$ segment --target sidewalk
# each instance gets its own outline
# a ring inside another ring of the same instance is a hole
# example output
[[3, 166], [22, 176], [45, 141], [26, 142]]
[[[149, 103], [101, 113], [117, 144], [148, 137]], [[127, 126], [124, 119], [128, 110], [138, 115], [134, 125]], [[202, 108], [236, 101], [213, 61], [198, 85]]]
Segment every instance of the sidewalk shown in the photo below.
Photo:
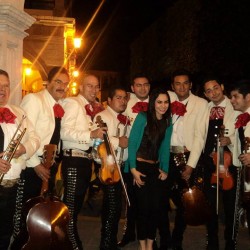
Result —
[[[100, 241], [100, 230], [101, 226], [100, 217], [95, 217], [83, 216], [81, 215], [79, 219], [79, 225], [78, 223], [79, 233], [81, 238], [83, 242], [84, 248], [86, 250], [98, 250]], [[206, 234], [205, 226], [201, 226], [195, 227], [188, 226], [186, 231], [184, 235], [183, 250], [205, 250], [205, 246]], [[240, 227], [238, 239], [238, 245], [237, 250], [250, 250], [250, 238], [248, 234], [248, 229]], [[223, 230], [223, 226], [224, 225], [220, 224], [220, 231], [219, 235], [220, 239], [220, 249], [224, 249]], [[138, 243], [134, 242], [123, 248], [125, 250], [138, 250]], [[123, 218], [120, 223], [118, 238], [119, 240], [121, 237], [123, 224], [124, 224]], [[173, 227], [173, 223], [171, 223], [171, 228]]]

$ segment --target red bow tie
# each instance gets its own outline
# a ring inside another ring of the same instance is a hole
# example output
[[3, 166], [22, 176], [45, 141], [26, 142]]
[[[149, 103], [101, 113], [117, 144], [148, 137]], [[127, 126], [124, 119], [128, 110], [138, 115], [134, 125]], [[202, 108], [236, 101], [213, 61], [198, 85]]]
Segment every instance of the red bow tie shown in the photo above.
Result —
[[102, 107], [101, 103], [96, 102], [92, 104], [89, 104], [85, 105], [86, 114], [90, 116], [92, 120], [93, 120], [96, 114], [104, 110], [103, 105]]
[[235, 128], [238, 128], [246, 126], [247, 124], [250, 120], [250, 114], [246, 112], [247, 113], [240, 114], [237, 118], [235, 125]]
[[7, 108], [0, 108], [0, 123], [9, 123], [13, 124], [16, 122], [14, 122], [16, 118], [16, 116]]
[[54, 112], [54, 116], [57, 118], [62, 118], [63, 117], [65, 112], [64, 111], [64, 110], [61, 105], [57, 103], [57, 105], [56, 103], [53, 107]]
[[118, 113], [117, 118], [121, 124], [126, 125], [130, 125], [130, 121], [128, 117], [124, 115], [120, 114], [119, 115]]
[[225, 108], [226, 107], [222, 107], [218, 106], [217, 107], [213, 107], [210, 112], [210, 118], [208, 119], [213, 120], [218, 119], [222, 119], [224, 118]]
[[171, 103], [171, 108], [172, 114], [175, 114], [179, 116], [183, 116], [187, 111], [186, 109], [186, 105], [184, 105], [184, 104], [177, 101], [175, 101]]
[[144, 111], [144, 112], [147, 111], [148, 107], [148, 103], [146, 102], [137, 102], [132, 108], [132, 112], [134, 113], [138, 113]]

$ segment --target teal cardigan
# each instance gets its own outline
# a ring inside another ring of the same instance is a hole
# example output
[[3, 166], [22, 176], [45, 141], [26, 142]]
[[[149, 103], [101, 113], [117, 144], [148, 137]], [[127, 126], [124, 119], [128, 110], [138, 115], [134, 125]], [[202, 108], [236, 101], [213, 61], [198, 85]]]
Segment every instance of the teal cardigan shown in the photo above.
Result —
[[[140, 112], [137, 116], [132, 127], [131, 133], [130, 134], [128, 144], [128, 159], [125, 164], [124, 172], [129, 172], [130, 168], [136, 168], [136, 155], [140, 145], [144, 132], [144, 128], [146, 127], [147, 121], [147, 117], [145, 112]], [[172, 131], [172, 123], [166, 130], [165, 134], [164, 139], [163, 139], [159, 149], [159, 166], [164, 172], [168, 173], [169, 164], [170, 152], [170, 143]]]

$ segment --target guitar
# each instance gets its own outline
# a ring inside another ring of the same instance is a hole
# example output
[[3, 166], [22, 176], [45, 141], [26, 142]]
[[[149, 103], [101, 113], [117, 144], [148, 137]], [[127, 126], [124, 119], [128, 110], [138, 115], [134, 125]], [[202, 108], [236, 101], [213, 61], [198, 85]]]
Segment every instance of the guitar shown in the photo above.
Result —
[[[48, 182], [43, 180], [40, 196], [29, 199], [26, 203], [23, 209], [22, 214], [23, 218], [26, 223], [22, 228], [20, 232], [11, 247], [11, 250], [19, 249], [26, 249], [24, 250], [33, 249], [72, 249], [69, 239], [68, 240], [66, 230], [69, 220], [69, 212], [67, 207], [61, 202], [59, 198], [52, 195], [48, 193]], [[54, 163], [55, 156], [56, 154], [57, 146], [53, 144], [49, 144], [44, 146], [42, 163], [45, 167], [49, 169]]]
[[[249, 208], [250, 208], [250, 167], [244, 166], [243, 165], [242, 171], [242, 175], [243, 191], [242, 196], [243, 206]], [[248, 150], [250, 146], [250, 138], [248, 137], [246, 137], [245, 140], [244, 148], [244, 152], [245, 154], [248, 153]]]
[[[205, 197], [205, 196], [200, 187], [203, 182], [202, 178], [198, 176], [196, 183], [197, 184], [190, 187], [189, 181], [185, 180], [186, 184], [186, 189], [185, 187], [182, 191], [182, 199], [184, 210], [184, 215], [185, 221], [187, 225], [196, 226], [205, 224], [210, 220], [211, 216], [211, 209]], [[183, 169], [186, 165], [186, 157], [184, 153], [179, 153], [174, 156], [174, 159], [176, 166], [180, 168], [180, 171], [183, 171]]]

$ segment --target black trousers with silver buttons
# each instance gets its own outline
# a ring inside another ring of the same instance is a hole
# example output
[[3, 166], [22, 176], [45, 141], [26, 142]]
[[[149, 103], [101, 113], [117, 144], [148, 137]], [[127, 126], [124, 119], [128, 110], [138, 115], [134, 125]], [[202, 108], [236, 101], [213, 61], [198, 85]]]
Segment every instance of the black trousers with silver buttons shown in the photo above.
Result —
[[62, 162], [62, 172], [64, 184], [64, 196], [63, 201], [67, 206], [69, 210], [70, 216], [70, 222], [68, 228], [68, 235], [71, 242], [74, 250], [83, 249], [82, 243], [79, 237], [77, 226], [77, 219], [82, 207], [86, 192], [88, 188], [91, 179], [92, 169], [92, 161], [87, 158], [64, 156]]

